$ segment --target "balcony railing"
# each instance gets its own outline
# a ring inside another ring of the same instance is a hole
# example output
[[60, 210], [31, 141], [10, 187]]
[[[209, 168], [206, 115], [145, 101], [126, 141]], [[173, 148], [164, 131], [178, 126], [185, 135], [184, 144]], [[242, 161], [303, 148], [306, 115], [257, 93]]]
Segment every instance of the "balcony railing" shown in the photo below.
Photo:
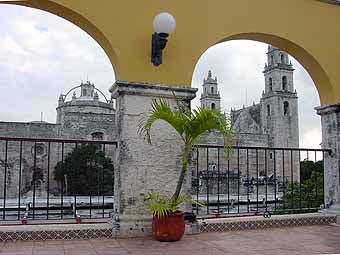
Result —
[[100, 141], [52, 139], [0, 137], [0, 221], [11, 221], [77, 219], [97, 219], [110, 217], [113, 210], [114, 176], [114, 157], [117, 141]]
[[228, 157], [223, 146], [217, 145], [196, 145], [193, 149], [191, 160], [192, 186], [192, 198], [206, 206], [193, 205], [193, 212], [199, 217], [219, 217], [237, 215], [280, 214], [306, 212], [314, 212], [324, 206], [324, 153], [331, 153], [332, 150], [296, 148], [245, 147], [233, 146]]

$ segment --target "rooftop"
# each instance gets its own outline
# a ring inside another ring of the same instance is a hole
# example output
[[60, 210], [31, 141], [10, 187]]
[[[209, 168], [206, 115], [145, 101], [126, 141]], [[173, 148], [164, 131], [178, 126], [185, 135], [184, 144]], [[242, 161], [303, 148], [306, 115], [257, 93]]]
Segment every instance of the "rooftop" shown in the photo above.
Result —
[[215, 233], [203, 233], [199, 235], [185, 236], [181, 241], [172, 243], [160, 242], [156, 241], [151, 238], [117, 239], [66, 240], [38, 241], [4, 242], [0, 243], [0, 254], [39, 254], [50, 255], [69, 254], [98, 255], [102, 254], [127, 255], [140, 255], [145, 254], [152, 255], [161, 254], [182, 255], [186, 254], [205, 255], [212, 254], [216, 255], [235, 254], [331, 254], [340, 253], [340, 227], [335, 225], [328, 225], [324, 226], [314, 226], [277, 228], [257, 230], [221, 232]]

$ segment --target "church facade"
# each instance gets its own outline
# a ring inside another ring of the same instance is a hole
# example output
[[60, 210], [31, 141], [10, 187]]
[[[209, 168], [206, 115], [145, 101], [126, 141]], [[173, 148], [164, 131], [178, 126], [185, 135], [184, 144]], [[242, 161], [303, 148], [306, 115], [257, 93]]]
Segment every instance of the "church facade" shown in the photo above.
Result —
[[[278, 176], [287, 178], [293, 176], [293, 180], [299, 180], [299, 156], [297, 152], [283, 151], [278, 148], [299, 148], [298, 105], [298, 98], [293, 79], [294, 69], [287, 53], [270, 45], [269, 44], [267, 54], [267, 62], [263, 71], [264, 77], [264, 88], [259, 103], [239, 109], [231, 108], [230, 117], [233, 130], [232, 144], [236, 147], [232, 151], [232, 155], [228, 163], [225, 157], [220, 157], [220, 171], [227, 171], [227, 164], [230, 171], [235, 173], [240, 171], [242, 176], [245, 176], [248, 170], [250, 177], [263, 176]], [[213, 78], [210, 70], [207, 77], [203, 82], [203, 91], [200, 99], [202, 108], [206, 108], [215, 109], [221, 112], [221, 99], [218, 87], [217, 77]], [[216, 151], [211, 150], [208, 157], [205, 152], [201, 152], [199, 165], [206, 169], [212, 170], [217, 169], [218, 165]], [[216, 131], [212, 131], [203, 136], [200, 143], [205, 144], [223, 144], [223, 137]], [[209, 162], [207, 167], [207, 156]], [[249, 147], [248, 150], [243, 147]], [[258, 148], [257, 150], [250, 148]]]
[[[49, 123], [41, 121], [27, 122], [0, 122], [0, 137], [59, 139], [94, 140], [105, 140], [110, 141], [115, 140], [116, 134], [116, 125], [114, 104], [111, 100], [107, 100], [104, 94], [96, 88], [91, 82], [88, 81], [73, 88], [65, 94], [61, 94], [58, 101], [56, 123]], [[33, 184], [37, 196], [46, 196], [47, 185], [52, 193], [58, 194], [60, 188], [54, 180], [54, 167], [59, 162], [70, 152], [74, 149], [75, 143], [55, 143], [27, 141], [22, 142], [22, 157], [21, 161], [19, 156], [20, 148], [20, 143], [13, 141], [8, 142], [7, 147], [7, 164], [5, 161], [5, 153], [6, 146], [5, 141], [0, 141], [0, 197], [4, 196], [4, 177], [6, 168], [6, 198], [18, 197], [19, 180], [21, 177], [20, 191], [21, 189], [21, 196], [32, 196]], [[114, 148], [107, 146], [106, 150], [107, 154], [113, 155]], [[100, 98], [98, 93], [102, 94], [103, 102]]]

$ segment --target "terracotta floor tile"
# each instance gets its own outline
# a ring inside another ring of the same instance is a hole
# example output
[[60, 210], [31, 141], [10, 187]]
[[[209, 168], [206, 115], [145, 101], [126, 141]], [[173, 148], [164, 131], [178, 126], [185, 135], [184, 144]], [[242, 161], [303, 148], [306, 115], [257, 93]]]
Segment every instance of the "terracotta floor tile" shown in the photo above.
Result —
[[187, 254], [202, 255], [252, 254], [283, 254], [287, 255], [302, 254], [329, 254], [340, 253], [340, 227], [332, 226], [308, 226], [306, 227], [298, 227], [274, 229], [269, 229], [245, 231], [233, 231], [221, 233], [203, 233], [199, 235], [189, 236], [185, 236], [181, 241], [173, 243], [159, 242], [151, 238], [119, 239], [94, 239], [90, 240], [44, 241], [4, 242], [0, 244], [0, 255], [90, 255], [178, 255], [183, 255]]

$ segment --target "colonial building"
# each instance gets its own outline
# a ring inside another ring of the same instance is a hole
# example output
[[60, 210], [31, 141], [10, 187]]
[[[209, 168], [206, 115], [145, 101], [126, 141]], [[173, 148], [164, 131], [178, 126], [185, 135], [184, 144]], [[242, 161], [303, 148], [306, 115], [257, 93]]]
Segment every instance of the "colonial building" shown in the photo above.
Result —
[[[94, 87], [96, 86], [88, 81], [73, 88], [65, 94], [61, 94], [58, 101], [56, 123], [47, 123], [42, 121], [26, 122], [0, 122], [0, 136], [5, 137], [32, 138], [67, 139], [90, 140], [114, 140], [116, 133], [115, 111], [114, 106], [112, 101], [107, 99], [103, 93]], [[58, 193], [58, 188], [53, 173], [55, 165], [69, 152], [74, 148], [75, 144], [67, 144], [40, 142], [30, 142], [26, 141], [22, 143], [22, 157], [19, 156], [20, 146], [20, 142], [8, 142], [7, 147], [7, 162], [5, 168], [5, 160], [6, 146], [5, 141], [0, 141], [0, 197], [3, 197], [4, 189], [4, 172], [6, 168], [6, 197], [9, 198], [18, 196], [19, 179], [21, 178], [21, 196], [30, 196], [35, 182], [35, 191], [37, 196], [41, 196], [46, 195], [46, 188], [48, 184], [50, 191]], [[100, 100], [98, 93], [102, 94], [104, 100]], [[112, 150], [112, 148], [107, 148], [107, 150]]]
[[[264, 77], [264, 88], [259, 103], [239, 109], [235, 109], [231, 108], [230, 116], [234, 134], [233, 137], [233, 145], [247, 147], [266, 147], [266, 150], [260, 149], [256, 151], [255, 149], [234, 149], [228, 166], [230, 171], [235, 173], [239, 171], [243, 177], [248, 172], [251, 177], [262, 176], [266, 175], [269, 176], [288, 177], [293, 173], [294, 180], [298, 181], [299, 175], [299, 156], [297, 152], [283, 152], [275, 148], [299, 148], [298, 107], [298, 97], [294, 85], [293, 77], [294, 69], [287, 53], [279, 49], [269, 45], [267, 55], [267, 62], [263, 71]], [[203, 80], [203, 91], [201, 97], [201, 107], [221, 110], [221, 99], [218, 87], [217, 78], [212, 78], [212, 74], [210, 70], [207, 78]], [[211, 149], [208, 161], [204, 153], [200, 155], [201, 163], [200, 169], [216, 170], [218, 168], [216, 150]], [[211, 131], [204, 136], [200, 142], [206, 144], [223, 144], [223, 137], [216, 131]], [[220, 171], [227, 171], [227, 162], [225, 157], [220, 157]]]

